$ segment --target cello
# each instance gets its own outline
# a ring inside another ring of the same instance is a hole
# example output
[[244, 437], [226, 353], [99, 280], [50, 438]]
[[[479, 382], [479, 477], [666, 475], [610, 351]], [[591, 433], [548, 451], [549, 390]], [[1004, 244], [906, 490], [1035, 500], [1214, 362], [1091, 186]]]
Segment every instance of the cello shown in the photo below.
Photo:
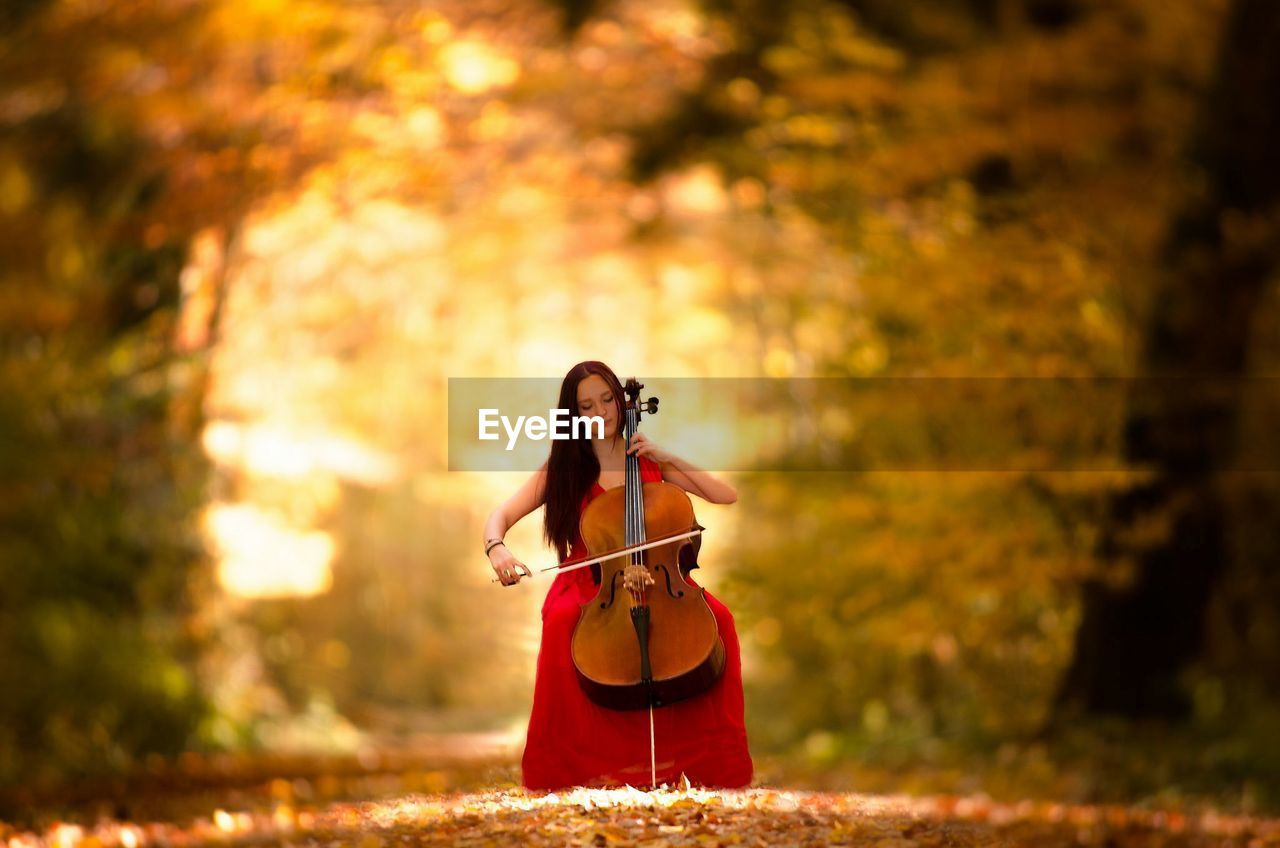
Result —
[[[724, 671], [726, 654], [714, 614], [704, 596], [704, 589], [685, 582], [684, 572], [696, 566], [702, 527], [697, 524], [690, 498], [679, 486], [663, 481], [642, 482], [638, 455], [626, 455], [624, 485], [604, 492], [589, 503], [580, 519], [581, 534], [591, 557], [626, 550], [623, 554], [600, 561], [601, 580], [596, 596], [583, 606], [572, 637], [572, 658], [577, 677], [586, 695], [601, 706], [623, 710], [649, 708], [652, 744], [653, 708], [695, 696], [711, 687]], [[656, 414], [658, 398], [639, 402], [640, 383], [633, 377], [626, 382], [625, 433], [628, 449], [643, 411]]]

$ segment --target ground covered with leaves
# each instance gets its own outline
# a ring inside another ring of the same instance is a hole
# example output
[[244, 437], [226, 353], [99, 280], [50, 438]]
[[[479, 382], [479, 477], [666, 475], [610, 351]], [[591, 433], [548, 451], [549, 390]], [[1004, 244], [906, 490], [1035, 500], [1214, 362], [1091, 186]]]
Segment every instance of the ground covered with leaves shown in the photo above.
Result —
[[53, 822], [32, 831], [0, 825], [0, 844], [13, 848], [135, 848], [142, 846], [250, 845], [373, 848], [432, 845], [482, 846], [511, 844], [608, 846], [723, 845], [762, 846], [788, 845], [947, 846], [1265, 846], [1280, 845], [1280, 819], [1200, 813], [1190, 814], [1112, 805], [1077, 805], [1027, 800], [1011, 804], [994, 802], [988, 796], [920, 796], [794, 791], [760, 787], [741, 790], [708, 790], [685, 784], [653, 790], [576, 788], [555, 794], [503, 787], [471, 792], [409, 792], [378, 800], [305, 803], [291, 796], [290, 782], [276, 782], [273, 800], [244, 809], [216, 808], [182, 822], [123, 822], [104, 815], [94, 825]]

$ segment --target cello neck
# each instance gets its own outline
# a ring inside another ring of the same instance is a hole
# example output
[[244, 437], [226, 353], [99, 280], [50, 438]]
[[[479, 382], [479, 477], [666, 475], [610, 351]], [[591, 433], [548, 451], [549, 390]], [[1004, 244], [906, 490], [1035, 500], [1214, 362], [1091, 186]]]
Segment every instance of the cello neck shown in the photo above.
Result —
[[[625, 459], [625, 468], [624, 485], [626, 522], [625, 533], [626, 546], [643, 544], [646, 540], [642, 482], [638, 455], [628, 454]], [[639, 413], [633, 404], [626, 409], [627, 443], [629, 447], [631, 438], [638, 429]], [[633, 562], [638, 562], [642, 559], [639, 553], [634, 553], [630, 556]]]

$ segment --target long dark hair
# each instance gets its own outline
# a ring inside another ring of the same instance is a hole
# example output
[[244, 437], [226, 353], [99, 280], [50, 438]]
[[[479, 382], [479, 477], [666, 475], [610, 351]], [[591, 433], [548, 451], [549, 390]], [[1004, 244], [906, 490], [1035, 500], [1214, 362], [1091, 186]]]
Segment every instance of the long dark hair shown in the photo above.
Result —
[[[588, 438], [572, 438], [561, 440], [552, 440], [546, 475], [545, 496], [544, 539], [557, 550], [559, 560], [564, 560], [578, 534], [580, 502], [593, 486], [602, 470]], [[601, 376], [611, 389], [617, 412], [615, 418], [619, 434], [623, 427], [623, 387], [612, 369], [601, 361], [583, 361], [572, 367], [564, 378], [559, 392], [558, 407], [569, 410], [571, 434], [577, 430], [573, 423], [578, 419], [577, 390], [580, 382], [592, 374]]]

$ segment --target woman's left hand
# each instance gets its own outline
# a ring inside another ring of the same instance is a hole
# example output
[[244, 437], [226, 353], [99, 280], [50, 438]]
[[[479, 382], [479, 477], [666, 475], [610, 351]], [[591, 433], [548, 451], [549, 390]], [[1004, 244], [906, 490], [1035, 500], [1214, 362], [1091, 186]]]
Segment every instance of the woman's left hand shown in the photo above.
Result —
[[657, 463], [669, 462], [673, 458], [671, 454], [647, 438], [643, 432], [636, 432], [631, 438], [627, 453], [639, 456], [644, 456]]

